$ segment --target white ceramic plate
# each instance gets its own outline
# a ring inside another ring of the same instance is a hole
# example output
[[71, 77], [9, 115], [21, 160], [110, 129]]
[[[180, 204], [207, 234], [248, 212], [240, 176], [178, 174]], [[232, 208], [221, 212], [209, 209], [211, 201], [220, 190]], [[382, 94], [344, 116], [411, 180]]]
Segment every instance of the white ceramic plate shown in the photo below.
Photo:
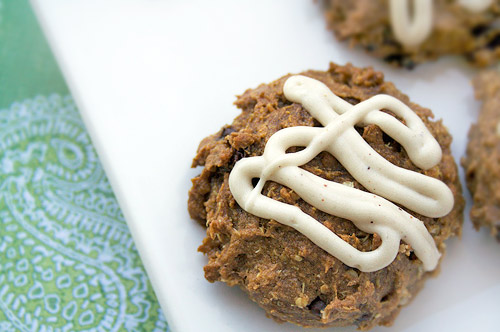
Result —
[[[336, 41], [326, 29], [319, 7], [309, 0], [211, 0], [170, 1], [150, 0], [31, 0], [78, 105], [120, 203], [157, 294], [173, 332], [221, 331], [305, 331], [289, 324], [278, 325], [271, 320], [238, 289], [205, 282], [202, 269], [206, 259], [196, 251], [205, 231], [189, 217], [185, 208], [191, 178], [201, 171], [188, 169], [200, 140], [231, 121], [239, 113], [232, 104], [235, 95], [262, 82], [268, 82], [290, 72], [295, 73], [308, 69], [327, 69], [329, 60], [342, 63], [350, 61], [357, 65], [371, 65], [381, 70], [417, 103], [431, 108], [438, 118], [442, 118], [454, 136], [453, 152], [458, 161], [465, 149], [466, 133], [478, 110], [469, 82], [472, 73], [461, 60], [451, 59], [421, 66], [411, 72], [393, 69]], [[440, 277], [428, 281], [426, 287], [400, 315], [392, 329], [376, 328], [375, 331], [467, 331], [480, 324], [482, 331], [498, 330], [498, 314], [500, 307], [500, 246], [484, 231], [475, 233], [467, 217], [462, 240], [450, 240]]]

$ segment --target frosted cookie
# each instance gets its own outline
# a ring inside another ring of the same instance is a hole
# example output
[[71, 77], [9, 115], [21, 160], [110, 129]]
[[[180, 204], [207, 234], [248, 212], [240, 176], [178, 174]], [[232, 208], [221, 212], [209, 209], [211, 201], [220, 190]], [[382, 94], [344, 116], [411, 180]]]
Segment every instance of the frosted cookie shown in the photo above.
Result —
[[245, 92], [234, 104], [243, 111], [234, 121], [200, 143], [193, 167], [204, 166], [200, 175], [193, 179], [188, 205], [190, 215], [207, 228], [207, 236], [198, 250], [209, 256], [204, 275], [209, 282], [222, 281], [232, 286], [239, 286], [277, 322], [287, 321], [307, 327], [356, 326], [362, 329], [391, 324], [400, 310], [422, 287], [426, 279], [438, 270], [447, 238], [461, 234], [463, 203], [456, 165], [450, 152], [451, 137], [441, 122], [431, 122], [432, 112], [415, 104], [371, 68], [362, 69], [332, 64], [327, 72], [308, 71], [298, 75], [289, 75]]
[[466, 157], [461, 161], [466, 173], [466, 182], [473, 199], [473, 205], [469, 215], [477, 230], [483, 226], [489, 228], [492, 234], [500, 241], [500, 74], [494, 70], [480, 73], [473, 81], [476, 97], [483, 102], [477, 124], [472, 125], [469, 132], [469, 140], [466, 152]]
[[340, 40], [348, 40], [351, 45], [360, 45], [370, 54], [380, 58], [389, 63], [411, 69], [417, 64], [434, 59], [447, 54], [462, 55], [475, 66], [487, 66], [500, 59], [500, 27], [497, 21], [500, 17], [500, 0], [354, 0], [350, 1], [338, 0], [322, 0], [328, 26]]

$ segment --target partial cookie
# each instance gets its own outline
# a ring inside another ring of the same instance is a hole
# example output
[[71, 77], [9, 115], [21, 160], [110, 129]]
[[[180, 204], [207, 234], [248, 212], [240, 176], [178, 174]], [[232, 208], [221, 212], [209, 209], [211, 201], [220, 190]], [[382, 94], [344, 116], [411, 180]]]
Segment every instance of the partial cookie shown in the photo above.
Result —
[[[234, 121], [200, 143], [193, 167], [204, 166], [200, 175], [193, 179], [188, 205], [190, 215], [207, 229], [207, 235], [199, 249], [208, 256], [208, 264], [204, 267], [206, 279], [211, 282], [222, 281], [231, 286], [238, 286], [246, 292], [250, 298], [266, 310], [268, 316], [279, 322], [288, 321], [305, 327], [356, 326], [364, 330], [379, 325], [390, 325], [404, 305], [410, 302], [429, 276], [435, 275], [439, 267], [432, 271], [427, 268], [419, 257], [428, 257], [422, 251], [418, 253], [407, 241], [397, 239], [393, 260], [386, 266], [372, 272], [362, 272], [361, 269], [372, 270], [370, 259], [359, 263], [359, 268], [348, 266], [295, 229], [282, 223], [294, 221], [275, 218], [261, 218], [246, 211], [254, 208], [260, 196], [252, 203], [240, 199], [245, 186], [259, 187], [259, 178], [248, 179], [239, 186], [230, 188], [235, 168], [243, 175], [242, 165], [255, 162], [264, 168], [266, 161], [258, 157], [284, 137], [286, 129], [301, 126], [305, 132], [324, 134], [322, 122], [328, 121], [329, 113], [314, 113], [314, 108], [304, 100], [304, 104], [290, 101], [284, 94], [284, 84], [292, 76], [288, 75], [271, 83], [247, 90], [234, 104], [243, 111]], [[295, 174], [302, 174], [321, 184], [318, 193], [341, 184], [348, 194], [369, 196], [367, 209], [376, 209], [385, 204], [393, 206], [396, 216], [407, 216], [410, 227], [421, 226], [430, 242], [425, 245], [436, 249], [435, 264], [440, 263], [439, 254], [445, 252], [445, 239], [461, 234], [464, 204], [456, 165], [450, 150], [451, 136], [440, 122], [432, 121], [432, 112], [413, 103], [389, 82], [385, 82], [382, 74], [371, 69], [331, 64], [328, 71], [307, 71], [300, 75], [315, 79], [314, 84], [324, 84], [328, 90], [317, 95], [321, 100], [331, 92], [343, 99], [341, 107], [347, 109], [342, 118], [349, 122], [353, 105], [368, 105], [362, 102], [380, 94], [394, 96], [371, 99], [381, 101], [388, 99], [401, 101], [419, 116], [416, 121], [424, 124], [442, 151], [442, 157], [436, 166], [424, 171], [413, 163], [402, 146], [370, 121], [378, 122], [375, 118], [355, 127], [354, 135], [395, 167], [412, 171], [441, 181], [455, 203], [447, 215], [440, 217], [428, 217], [369, 193], [331, 153], [321, 152], [300, 168], [293, 167]], [[268, 180], [264, 183], [262, 194], [276, 202], [299, 208], [290, 218], [296, 219], [312, 217], [332, 235], [336, 234], [344, 242], [356, 251], [355, 255], [362, 256], [386, 245], [395, 233], [380, 228], [380, 235], [363, 231], [349, 220], [324, 212], [306, 201], [324, 199], [299, 196], [300, 188], [292, 189], [275, 181]], [[304, 149], [294, 147], [287, 149], [286, 156], [313, 148], [314, 144], [323, 144], [321, 138]], [[373, 218], [359, 224], [368, 229], [381, 220], [374, 212]], [[270, 154], [266, 170], [271, 171], [290, 164], [274, 164]], [[345, 212], [362, 219], [363, 211], [346, 208]], [[339, 149], [356, 150], [354, 143], [345, 142]], [[386, 120], [402, 124], [393, 117], [393, 113], [384, 111]], [[360, 170], [367, 173], [380, 171], [368, 167]], [[316, 99], [306, 93], [303, 97], [311, 102]], [[295, 82], [299, 97], [301, 80]], [[420, 132], [412, 139], [418, 141], [424, 133]], [[409, 200], [408, 204], [420, 202], [419, 198]], [[243, 203], [245, 210], [236, 202], [235, 197]], [[344, 124], [332, 120], [333, 127]], [[333, 113], [338, 107], [328, 108]], [[279, 207], [266, 212], [274, 213]], [[272, 136], [275, 143], [268, 143]], [[257, 177], [265, 177], [265, 171]], [[364, 111], [358, 107], [354, 112]]]
[[[430, 27], [429, 33], [424, 36], [413, 35], [409, 30], [410, 24], [402, 18], [406, 15], [399, 14], [394, 16], [400, 21], [399, 26], [392, 20], [390, 12], [391, 8], [390, 0], [322, 0], [328, 26], [340, 40], [348, 40], [352, 46], [361, 46], [370, 54], [392, 64], [412, 69], [417, 64], [436, 59], [443, 55], [462, 55], [471, 63], [476, 66], [486, 66], [492, 64], [500, 58], [500, 27], [497, 22], [500, 17], [500, 0], [475, 2], [487, 4], [481, 8], [473, 10], [463, 5], [460, 1], [438, 0], [420, 0], [407, 2], [421, 5], [428, 2], [432, 5], [431, 14], [434, 18], [430, 21], [431, 27], [423, 21], [421, 31]], [[422, 42], [412, 44], [411, 39], [424, 37]], [[394, 0], [400, 4], [406, 3], [408, 0]], [[401, 34], [403, 38], [396, 37]]]
[[465, 158], [461, 161], [466, 173], [466, 182], [473, 199], [473, 204], [470, 215], [476, 229], [484, 226], [490, 229], [492, 235], [500, 241], [500, 73], [493, 71], [488, 71], [480, 74], [473, 80], [476, 96], [482, 103], [477, 124], [472, 125], [469, 132], [469, 139]]

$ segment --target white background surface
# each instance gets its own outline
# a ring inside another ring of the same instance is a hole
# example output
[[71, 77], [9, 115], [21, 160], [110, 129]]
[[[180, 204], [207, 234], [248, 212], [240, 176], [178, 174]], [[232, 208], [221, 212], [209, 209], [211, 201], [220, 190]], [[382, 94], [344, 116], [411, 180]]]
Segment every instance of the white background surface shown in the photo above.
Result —
[[[204, 230], [189, 218], [186, 208], [190, 179], [201, 171], [189, 169], [199, 141], [233, 119], [239, 113], [232, 104], [236, 95], [263, 82], [269, 82], [289, 72], [296, 73], [308, 69], [326, 70], [330, 61], [342, 63], [350, 61], [359, 66], [371, 65], [380, 70], [415, 102], [432, 109], [438, 118], [442, 118], [454, 136], [453, 152], [457, 160], [464, 154], [468, 126], [476, 118], [479, 104], [474, 101], [469, 81], [473, 72], [459, 59], [449, 59], [422, 66], [411, 72], [393, 69], [380, 62], [337, 42], [327, 30], [319, 7], [309, 0], [216, 0], [212, 1], [108, 0], [31, 0], [78, 105], [119, 201], [173, 332], [223, 331], [306, 331], [289, 324], [278, 325], [271, 320], [238, 289], [206, 282], [201, 269], [207, 259], [195, 251], [204, 236]], [[475, 328], [482, 331], [497, 331], [500, 305], [500, 246], [484, 230], [476, 234], [466, 217], [462, 241], [450, 240], [440, 276], [430, 281], [411, 304], [404, 309], [391, 329], [379, 328], [374, 331], [467, 331]]]

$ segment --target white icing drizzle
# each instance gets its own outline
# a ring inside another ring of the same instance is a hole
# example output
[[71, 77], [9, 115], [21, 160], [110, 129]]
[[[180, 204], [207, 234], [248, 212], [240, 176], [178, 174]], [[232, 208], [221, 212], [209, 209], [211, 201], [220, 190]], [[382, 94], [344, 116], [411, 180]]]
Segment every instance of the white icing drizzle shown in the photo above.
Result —
[[[432, 30], [433, 22], [433, 0], [389, 0], [390, 16], [393, 32], [397, 40], [407, 47], [414, 47], [420, 44], [428, 37]], [[460, 4], [472, 12], [480, 12], [486, 10], [491, 4], [493, 0], [457, 0]], [[410, 2], [412, 2], [412, 11], [410, 11]], [[413, 15], [409, 14], [413, 11]]]
[[480, 12], [485, 10], [492, 4], [492, 0], [458, 0], [459, 3], [470, 11], [473, 12]]
[[[401, 239], [410, 244], [426, 270], [433, 270], [436, 266], [440, 256], [433, 239], [422, 222], [389, 201], [389, 199], [427, 217], [442, 217], [452, 210], [454, 202], [453, 194], [445, 184], [437, 179], [395, 166], [381, 156], [367, 144], [354, 128], [355, 124], [375, 124], [404, 147], [413, 163], [422, 169], [429, 169], [441, 160], [441, 150], [439, 145], [416, 114], [398, 99], [387, 95], [377, 95], [354, 106], [333, 94], [327, 86], [316, 80], [301, 75], [289, 77], [284, 86], [284, 95], [289, 100], [300, 104], [325, 127], [293, 127], [280, 130], [269, 139], [262, 156], [244, 158], [236, 163], [229, 177], [229, 187], [236, 201], [244, 210], [261, 218], [272, 219], [296, 229], [317, 245], [349, 266], [368, 272], [379, 270], [390, 264], [397, 255]], [[361, 252], [344, 241], [325, 226], [296, 207], [264, 196], [261, 192], [266, 181], [273, 181], [289, 187], [307, 202], [322, 211], [350, 220], [360, 229], [369, 233], [377, 233], [383, 242], [375, 251]], [[322, 151], [327, 151], [337, 158], [350, 174], [370, 192], [361, 191], [352, 187], [324, 179], [300, 168]], [[387, 108], [406, 121], [406, 126], [391, 115], [380, 111]], [[301, 145], [305, 150], [294, 153], [286, 153], [287, 148]], [[255, 188], [252, 184], [252, 178], [260, 178]]]
[[[432, 8], [433, 0], [390, 0], [390, 14], [393, 32], [397, 40], [409, 47], [416, 46], [425, 40], [432, 30], [433, 12]], [[410, 17], [410, 1], [413, 3], [413, 17]]]

